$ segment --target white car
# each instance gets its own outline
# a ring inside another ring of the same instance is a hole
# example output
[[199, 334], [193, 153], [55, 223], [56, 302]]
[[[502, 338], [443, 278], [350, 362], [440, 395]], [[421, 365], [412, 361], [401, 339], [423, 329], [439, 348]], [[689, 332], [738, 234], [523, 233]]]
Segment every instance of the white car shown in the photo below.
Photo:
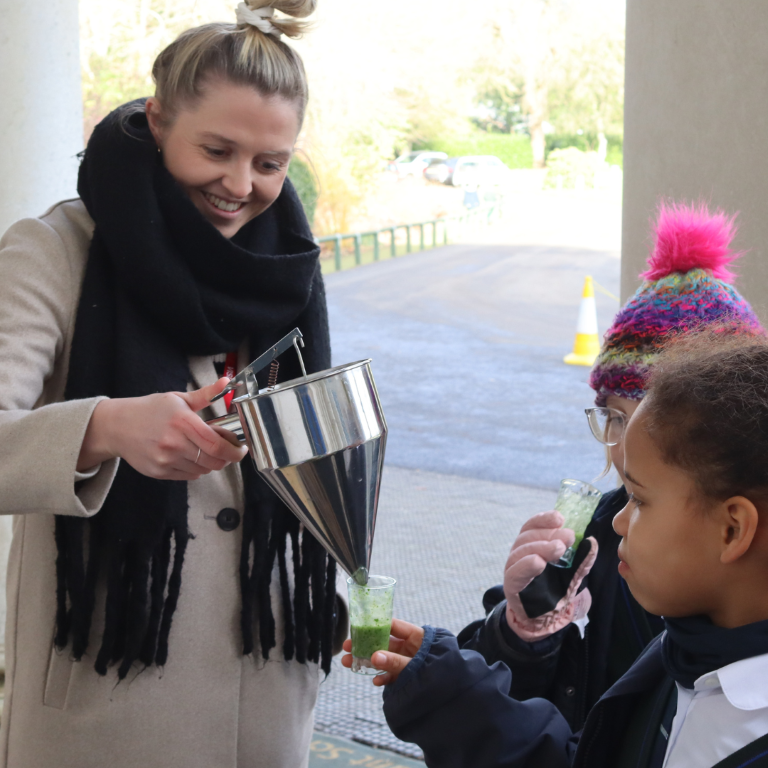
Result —
[[408, 176], [414, 176], [418, 177], [422, 175], [425, 168], [434, 160], [446, 160], [448, 156], [445, 152], [427, 151], [417, 151], [403, 154], [389, 165], [389, 169], [397, 174], [399, 178], [404, 178]]
[[504, 184], [508, 180], [510, 172], [509, 168], [496, 156], [486, 155], [488, 156], [465, 156], [458, 159], [453, 171], [450, 182], [454, 186], [460, 187], [471, 185], [495, 186]]
[[466, 156], [451, 158], [445, 161], [433, 161], [425, 172], [425, 177], [429, 180], [458, 187], [469, 186], [497, 186], [505, 184], [509, 180], [510, 170], [498, 157], [488, 155], [482, 156]]

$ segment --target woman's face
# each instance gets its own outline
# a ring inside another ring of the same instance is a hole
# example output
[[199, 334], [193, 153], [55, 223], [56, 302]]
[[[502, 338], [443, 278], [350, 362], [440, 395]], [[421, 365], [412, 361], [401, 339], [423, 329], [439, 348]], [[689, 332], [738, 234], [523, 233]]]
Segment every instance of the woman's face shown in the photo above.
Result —
[[[614, 395], [608, 395], [606, 403], [606, 407], [617, 410], [625, 415], [626, 423], [630, 418], [640, 404], [641, 401], [624, 398]], [[627, 483], [624, 473], [624, 438], [617, 444], [609, 447], [612, 464], [617, 470], [624, 485]]]
[[227, 238], [234, 236], [242, 226], [266, 210], [281, 192], [299, 129], [299, 119], [295, 104], [280, 97], [264, 97], [252, 88], [217, 79], [207, 83], [200, 99], [188, 108], [182, 108], [170, 123], [166, 120], [160, 103], [154, 98], [148, 99], [146, 109], [150, 128], [161, 151], [166, 168], [187, 193], [198, 210]]

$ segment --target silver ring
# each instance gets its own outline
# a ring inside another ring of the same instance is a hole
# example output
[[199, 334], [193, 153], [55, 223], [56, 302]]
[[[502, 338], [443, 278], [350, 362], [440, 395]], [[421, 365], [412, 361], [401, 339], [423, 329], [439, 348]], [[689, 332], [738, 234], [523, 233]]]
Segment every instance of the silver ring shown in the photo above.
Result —
[[199, 448], [198, 451], [198, 453], [194, 463], [197, 464], [201, 455], [201, 448]]

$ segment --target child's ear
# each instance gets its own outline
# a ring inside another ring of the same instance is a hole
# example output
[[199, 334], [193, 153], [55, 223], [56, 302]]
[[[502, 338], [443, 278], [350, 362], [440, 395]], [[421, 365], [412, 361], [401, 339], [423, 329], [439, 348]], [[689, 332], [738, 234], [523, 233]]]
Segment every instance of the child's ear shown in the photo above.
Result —
[[735, 562], [748, 551], [753, 541], [758, 528], [759, 514], [755, 505], [747, 498], [739, 496], [727, 499], [721, 506], [723, 518], [721, 529], [721, 563], [728, 564]]

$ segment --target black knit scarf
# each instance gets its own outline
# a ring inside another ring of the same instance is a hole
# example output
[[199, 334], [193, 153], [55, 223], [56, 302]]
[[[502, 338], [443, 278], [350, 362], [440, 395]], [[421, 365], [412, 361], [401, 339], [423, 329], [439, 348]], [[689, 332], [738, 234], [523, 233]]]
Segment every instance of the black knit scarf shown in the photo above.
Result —
[[696, 678], [740, 660], [768, 653], [768, 620], [758, 622], [731, 629], [716, 627], [707, 616], [693, 616], [683, 618], [665, 619], [666, 632], [662, 642], [662, 658], [666, 672], [685, 688], [693, 689]]
[[[143, 114], [120, 109], [107, 117], [93, 132], [80, 167], [78, 191], [95, 224], [78, 310], [65, 395], [68, 400], [104, 395], [116, 398], [186, 390], [191, 378], [187, 357], [215, 355], [235, 350], [247, 339], [254, 358], [297, 325], [306, 338], [306, 369], [311, 372], [330, 367], [330, 348], [324, 290], [318, 256], [301, 203], [288, 180], [275, 203], [230, 239], [225, 238], [201, 214], [165, 168]], [[94, 668], [101, 675], [119, 661], [118, 678], [123, 679], [134, 662], [164, 665], [169, 655], [169, 634], [178, 600], [184, 598], [182, 577], [185, 552], [192, 535], [187, 524], [188, 490], [186, 482], [154, 480], [139, 473], [123, 460], [102, 509], [90, 519], [56, 517], [57, 628], [55, 644], [63, 649], [71, 639], [73, 657], [79, 660], [87, 649], [98, 584], [106, 584], [105, 620]], [[240, 577], [243, 654], [253, 653], [255, 626], [264, 659], [276, 644], [270, 597], [271, 574], [277, 560], [285, 625], [284, 658], [320, 662], [326, 673], [330, 669], [335, 593], [335, 564], [311, 535], [301, 535], [298, 521], [258, 476], [249, 458], [242, 462], [245, 490]], [[280, 370], [282, 381], [301, 375], [294, 355], [285, 355]], [[295, 589], [291, 600], [286, 545], [290, 539]]]

